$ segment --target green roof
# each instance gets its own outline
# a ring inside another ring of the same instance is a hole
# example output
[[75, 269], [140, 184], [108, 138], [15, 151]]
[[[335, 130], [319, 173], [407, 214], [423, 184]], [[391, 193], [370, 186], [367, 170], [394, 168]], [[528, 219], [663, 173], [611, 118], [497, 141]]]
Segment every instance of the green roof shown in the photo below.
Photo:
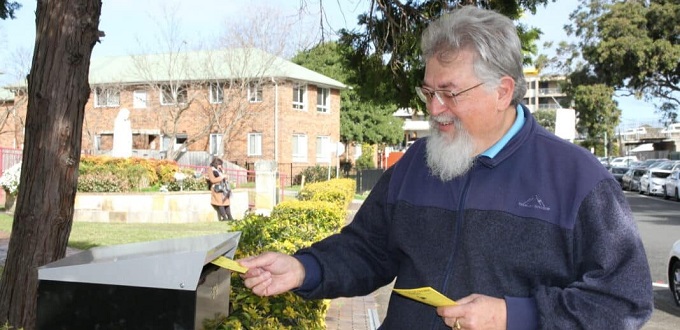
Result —
[[348, 87], [340, 82], [331, 78], [255, 48], [231, 49], [160, 54], [135, 55], [95, 58], [91, 59], [89, 80], [91, 85], [114, 84], [133, 84], [150, 82], [193, 81], [213, 81], [237, 79], [286, 79], [314, 84], [324, 87], [343, 89]]

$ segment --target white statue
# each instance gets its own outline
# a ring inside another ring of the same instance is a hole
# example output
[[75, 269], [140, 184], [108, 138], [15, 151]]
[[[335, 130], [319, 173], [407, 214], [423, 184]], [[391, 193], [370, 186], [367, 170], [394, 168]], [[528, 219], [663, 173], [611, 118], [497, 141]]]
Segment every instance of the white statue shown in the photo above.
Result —
[[114, 122], [113, 145], [111, 156], [116, 157], [128, 158], [132, 156], [132, 132], [130, 120], [130, 111], [126, 108], [122, 108], [119, 112]]

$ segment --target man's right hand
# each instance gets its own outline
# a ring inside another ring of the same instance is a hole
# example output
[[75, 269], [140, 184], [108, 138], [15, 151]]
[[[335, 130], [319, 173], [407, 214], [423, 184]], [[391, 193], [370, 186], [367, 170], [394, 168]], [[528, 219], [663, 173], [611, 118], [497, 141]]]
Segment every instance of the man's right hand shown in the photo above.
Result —
[[237, 260], [240, 264], [249, 269], [246, 273], [241, 275], [247, 288], [251, 289], [253, 293], [259, 296], [270, 296], [280, 294], [302, 286], [305, 276], [305, 271], [303, 265], [295, 258], [286, 254], [271, 252], [267, 252], [260, 255]]

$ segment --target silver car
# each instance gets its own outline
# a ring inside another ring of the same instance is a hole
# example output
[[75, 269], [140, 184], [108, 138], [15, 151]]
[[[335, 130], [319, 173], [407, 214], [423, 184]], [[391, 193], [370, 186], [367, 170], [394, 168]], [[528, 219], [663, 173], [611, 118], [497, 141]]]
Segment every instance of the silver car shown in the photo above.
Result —
[[675, 302], [677, 306], [680, 306], [680, 239], [674, 243], [672, 248], [670, 252], [668, 264], [668, 279], [669, 287], [672, 293]]
[[665, 179], [664, 190], [664, 199], [674, 198], [678, 201], [680, 201], [680, 192], [679, 194], [680, 187], [680, 170], [675, 170]]

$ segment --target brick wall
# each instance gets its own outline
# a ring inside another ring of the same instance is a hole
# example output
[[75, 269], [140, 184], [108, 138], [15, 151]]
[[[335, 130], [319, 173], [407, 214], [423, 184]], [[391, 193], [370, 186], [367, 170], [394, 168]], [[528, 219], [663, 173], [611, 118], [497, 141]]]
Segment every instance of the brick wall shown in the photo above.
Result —
[[[243, 165], [261, 160], [271, 160], [278, 159], [278, 163], [292, 163], [292, 134], [306, 134], [308, 139], [308, 155], [306, 163], [295, 163], [293, 167], [302, 168], [316, 165], [316, 136], [330, 136], [332, 142], [339, 141], [340, 121], [340, 90], [331, 89], [329, 113], [320, 113], [316, 111], [317, 95], [317, 85], [307, 85], [307, 109], [304, 111], [292, 109], [293, 83], [289, 81], [280, 81], [276, 84], [270, 83], [263, 85], [263, 101], [255, 103], [248, 102], [246, 94], [239, 90], [224, 90], [225, 105], [231, 110], [220, 117], [220, 127], [231, 126], [224, 153], [223, 159]], [[99, 138], [101, 150], [110, 150], [112, 146], [112, 137], [115, 119], [121, 108], [127, 108], [130, 112], [130, 119], [133, 132], [141, 132], [149, 135], [138, 135], [133, 137], [134, 149], [146, 149], [159, 150], [161, 143], [158, 133], [172, 132], [173, 126], [169, 114], [178, 109], [173, 106], [160, 105], [160, 92], [151, 85], [114, 87], [120, 90], [119, 106], [111, 107], [95, 107], [94, 91], [85, 107], [85, 116], [83, 124], [82, 150], [94, 150], [95, 139]], [[187, 87], [187, 94], [190, 105], [180, 117], [174, 130], [177, 133], [185, 133], [192, 142], [186, 149], [193, 151], [209, 151], [209, 133], [223, 133], [217, 126], [206, 129], [208, 122], [207, 118], [216, 106], [210, 104], [207, 85]], [[16, 115], [7, 120], [4, 126], [0, 127], [0, 147], [23, 147], [23, 125], [26, 115], [26, 95], [17, 95], [12, 111]], [[247, 156], [247, 133], [262, 132], [262, 156], [253, 157]], [[134, 108], [133, 103], [133, 94], [134, 90], [146, 90], [147, 108]], [[278, 111], [278, 158], [275, 153], [275, 123]]]

